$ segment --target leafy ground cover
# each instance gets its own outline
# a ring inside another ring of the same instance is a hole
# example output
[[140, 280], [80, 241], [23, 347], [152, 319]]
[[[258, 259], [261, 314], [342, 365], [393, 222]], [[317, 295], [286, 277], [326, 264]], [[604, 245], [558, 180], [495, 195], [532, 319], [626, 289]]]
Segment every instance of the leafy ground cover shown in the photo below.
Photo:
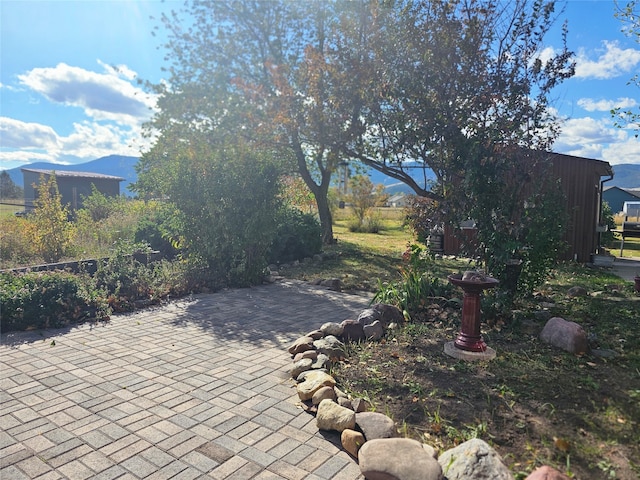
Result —
[[[496, 448], [517, 478], [523, 478], [537, 466], [547, 463], [577, 479], [637, 479], [640, 473], [640, 298], [633, 291], [633, 285], [605, 271], [567, 264], [558, 266], [549, 280], [530, 300], [517, 302], [515, 313], [503, 314], [485, 304], [483, 330], [484, 340], [498, 352], [497, 358], [491, 362], [469, 363], [447, 357], [443, 351], [444, 342], [455, 339], [459, 325], [459, 302], [434, 299], [426, 302], [420, 314], [412, 315], [412, 320], [380, 342], [349, 345], [349, 358], [334, 367], [333, 372], [341, 386], [354, 394], [367, 397], [375, 409], [393, 418], [406, 436], [418, 439], [443, 450], [474, 437], [482, 438]], [[364, 288], [374, 292], [378, 280], [397, 281], [404, 251], [412, 237], [402, 226], [389, 220], [389, 227], [379, 235], [350, 234], [339, 220], [335, 230], [339, 242], [328, 249], [334, 258], [321, 264], [299, 266], [288, 270], [286, 276], [307, 279], [336, 277], [342, 279], [346, 288]], [[592, 347], [605, 351], [605, 356], [592, 355], [575, 356], [553, 348], [539, 341], [538, 337], [546, 319], [534, 315], [545, 307], [553, 314], [580, 323], [589, 334]], [[449, 271], [466, 269], [467, 261], [450, 259], [437, 261], [431, 273], [444, 279]], [[566, 290], [575, 285], [585, 287], [590, 294], [585, 297], [569, 297]]]

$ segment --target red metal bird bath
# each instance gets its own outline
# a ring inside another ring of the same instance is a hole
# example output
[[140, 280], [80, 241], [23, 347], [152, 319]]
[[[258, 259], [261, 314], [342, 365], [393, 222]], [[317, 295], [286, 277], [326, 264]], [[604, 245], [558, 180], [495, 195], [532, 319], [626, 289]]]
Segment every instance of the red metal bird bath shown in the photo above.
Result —
[[495, 288], [499, 282], [494, 278], [473, 272], [465, 272], [464, 278], [462, 274], [450, 275], [448, 279], [450, 283], [461, 288], [464, 292], [462, 312], [461, 330], [455, 341], [447, 343], [445, 347], [445, 353], [454, 357], [467, 360], [478, 360], [495, 358], [495, 351], [486, 345], [480, 332], [481, 316], [481, 294], [484, 290]]

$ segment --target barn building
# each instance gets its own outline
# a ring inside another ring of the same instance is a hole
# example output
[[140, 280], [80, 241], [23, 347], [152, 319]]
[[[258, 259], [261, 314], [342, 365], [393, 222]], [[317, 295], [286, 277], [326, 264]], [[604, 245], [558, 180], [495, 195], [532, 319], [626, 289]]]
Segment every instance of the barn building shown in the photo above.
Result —
[[25, 207], [27, 212], [34, 208], [34, 203], [37, 193], [37, 186], [43, 177], [46, 182], [53, 175], [55, 175], [56, 181], [62, 200], [62, 205], [68, 205], [72, 212], [82, 207], [82, 198], [90, 195], [94, 184], [97, 190], [106, 196], [119, 196], [120, 192], [120, 182], [126, 179], [114, 176], [88, 172], [72, 171], [60, 171], [36, 169], [23, 168], [24, 187]]

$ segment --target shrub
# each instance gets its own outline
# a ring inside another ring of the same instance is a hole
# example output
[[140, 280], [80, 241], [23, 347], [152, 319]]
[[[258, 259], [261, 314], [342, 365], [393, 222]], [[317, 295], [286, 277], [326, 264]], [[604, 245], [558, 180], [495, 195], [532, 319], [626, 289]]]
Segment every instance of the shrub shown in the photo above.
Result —
[[177, 235], [172, 234], [170, 229], [171, 221], [176, 212], [168, 205], [157, 208], [153, 208], [138, 221], [134, 237], [134, 242], [148, 244], [152, 250], [160, 252], [164, 258], [171, 259], [175, 257], [179, 251], [177, 247]]
[[0, 258], [7, 267], [19, 265], [32, 259], [36, 254], [34, 245], [31, 239], [33, 238], [33, 224], [27, 219], [8, 216], [0, 219]]
[[449, 283], [441, 281], [438, 277], [433, 274], [433, 262], [427, 250], [415, 244], [408, 247], [403, 256], [404, 264], [401, 270], [401, 280], [396, 282], [379, 282], [378, 290], [374, 297], [373, 302], [388, 303], [396, 306], [411, 317], [419, 316], [428, 305], [439, 299], [450, 297], [453, 288]]
[[37, 190], [37, 197], [34, 203], [36, 207], [31, 218], [34, 224], [33, 235], [33, 242], [37, 251], [47, 263], [53, 263], [59, 261], [66, 253], [70, 247], [73, 235], [73, 225], [68, 221], [69, 213], [68, 208], [62, 205], [55, 175], [51, 175], [46, 181], [42, 174]]
[[2, 331], [23, 330], [30, 328], [57, 328], [88, 319], [105, 318], [109, 312], [103, 292], [96, 288], [91, 278], [87, 275], [55, 271], [57, 272], [34, 272], [22, 274], [0, 273], [0, 323]]
[[275, 217], [278, 210], [279, 171], [273, 159], [242, 147], [230, 146], [227, 148], [209, 149], [197, 157], [185, 152], [175, 159], [182, 167], [175, 169], [167, 194], [179, 212], [171, 224], [172, 231], [180, 232], [182, 245], [186, 253], [195, 259], [202, 262], [229, 286], [245, 286], [261, 283], [276, 229]]
[[277, 220], [277, 226], [275, 238], [272, 244], [269, 258], [271, 263], [286, 262], [302, 259], [313, 255], [320, 252], [322, 247], [322, 230], [320, 225], [314, 215], [303, 213], [298, 209], [289, 207], [285, 207], [280, 210]]

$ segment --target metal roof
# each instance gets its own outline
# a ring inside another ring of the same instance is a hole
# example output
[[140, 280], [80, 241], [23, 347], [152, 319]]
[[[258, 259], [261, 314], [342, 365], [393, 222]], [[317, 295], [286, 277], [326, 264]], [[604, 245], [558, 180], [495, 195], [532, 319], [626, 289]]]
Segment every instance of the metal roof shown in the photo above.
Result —
[[97, 179], [124, 181], [125, 178], [109, 175], [97, 173], [76, 171], [56, 170], [34, 169], [25, 168], [21, 168], [21, 171], [25, 172], [29, 172], [47, 175], [55, 174], [56, 177], [90, 178]]

